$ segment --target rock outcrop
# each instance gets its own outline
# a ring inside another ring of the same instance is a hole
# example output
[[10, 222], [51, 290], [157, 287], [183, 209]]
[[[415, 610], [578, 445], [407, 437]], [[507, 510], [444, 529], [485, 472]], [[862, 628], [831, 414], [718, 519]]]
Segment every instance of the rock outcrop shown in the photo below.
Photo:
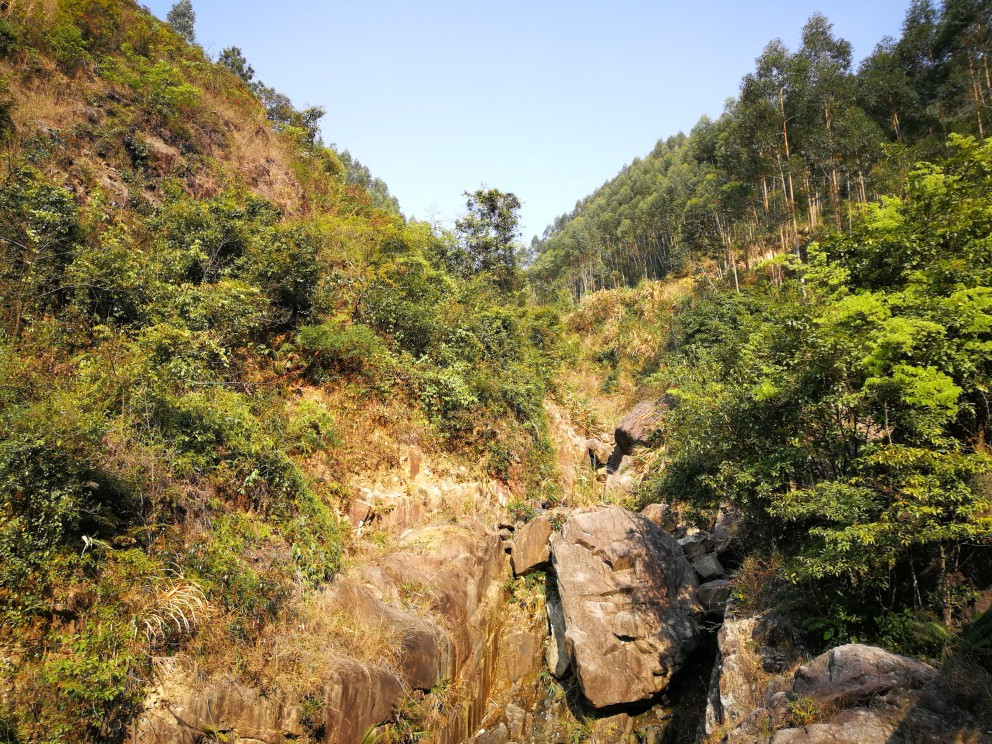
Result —
[[572, 650], [574, 668], [585, 697], [596, 708], [645, 700], [663, 691], [699, 639], [697, 617], [703, 612], [696, 598], [697, 580], [677, 541], [644, 516], [616, 507], [597, 507], [571, 513], [561, 532], [552, 539], [552, 555], [562, 602], [566, 639]]
[[713, 733], [719, 725], [728, 744], [743, 744], [771, 738], [771, 744], [901, 744], [912, 741], [982, 741], [982, 726], [942, 689], [937, 671], [924, 663], [864, 644], [845, 644], [822, 654], [790, 675], [778, 674], [789, 665], [774, 644], [774, 635], [783, 633], [783, 619], [768, 615], [726, 621], [719, 634], [720, 657], [712, 679], [704, 733]]
[[[440, 741], [464, 741], [481, 720], [495, 670], [500, 638], [503, 585], [509, 575], [509, 565], [498, 535], [472, 523], [458, 526], [444, 525], [408, 530], [400, 544], [401, 551], [387, 556], [379, 567], [366, 566], [349, 576], [338, 576], [317, 600], [322, 611], [347, 616], [356, 630], [383, 625], [398, 639], [397, 660], [387, 669], [369, 661], [333, 657], [322, 660], [317, 692], [323, 703], [317, 720], [308, 713], [308, 728], [323, 731], [321, 740], [343, 744], [359, 743], [369, 729], [391, 719], [394, 704], [413, 690], [429, 690], [445, 679], [459, 682], [470, 704], [456, 707], [439, 725]], [[195, 743], [219, 736], [226, 741], [251, 741], [273, 744], [303, 739], [307, 734], [296, 700], [277, 690], [261, 691], [232, 680], [218, 679], [195, 683], [176, 679], [164, 681], [132, 729], [133, 741], [140, 744]], [[508, 660], [518, 657], [513, 673], [529, 672], [531, 660], [541, 658], [544, 628], [542, 621], [534, 638], [509, 636], [503, 645]], [[417, 592], [420, 610], [416, 613], [399, 606], [401, 595]]]
[[647, 400], [639, 402], [624, 417], [617, 426], [614, 435], [617, 448], [625, 455], [631, 455], [634, 451], [635, 447], [647, 444], [651, 437], [658, 429], [669, 406], [669, 401], [666, 397], [658, 400]]
[[548, 567], [550, 560], [550, 551], [549, 542], [552, 532], [551, 519], [545, 514], [541, 514], [528, 523], [518, 528], [513, 541], [511, 557], [514, 573], [519, 576], [540, 568]]
[[140, 716], [134, 726], [132, 740], [133, 744], [197, 744], [211, 732], [219, 735], [258, 741], [267, 744], [277, 744], [304, 734], [297, 710], [280, 699], [266, 698], [257, 691], [229, 680], [218, 680], [200, 689], [168, 684], [161, 686], [155, 693], [156, 705]]
[[[306, 732], [301, 722], [299, 709], [278, 693], [267, 694], [230, 680], [221, 679], [202, 687], [167, 684], [158, 691], [156, 704], [139, 717], [134, 726], [132, 740], [133, 744], [195, 744], [212, 740], [261, 742], [265, 744], [277, 744], [302, 739]], [[322, 685], [321, 721], [314, 721], [324, 732], [327, 742], [359, 742], [370, 727], [389, 718], [394, 703], [403, 693], [404, 687], [399, 678], [385, 670], [342, 658], [334, 660]]]
[[847, 644], [830, 650], [796, 671], [792, 690], [798, 695], [809, 698], [818, 704], [825, 705], [841, 698], [862, 698], [895, 688], [905, 689], [917, 689], [932, 681], [938, 675], [933, 668], [921, 662], [874, 647], [861, 644]]
[[389, 627], [400, 640], [399, 669], [401, 679], [412, 689], [429, 690], [455, 672], [452, 645], [447, 632], [433, 621], [387, 604], [347, 577], [340, 576], [335, 578], [331, 588], [328, 610], [335, 611], [353, 618], [355, 627], [364, 628], [372, 625]]
[[796, 728], [783, 729], [774, 734], [771, 744], [903, 744], [904, 738], [896, 733], [897, 727], [883, 715], [875, 711], [864, 709], [851, 709], [840, 712], [823, 722]]

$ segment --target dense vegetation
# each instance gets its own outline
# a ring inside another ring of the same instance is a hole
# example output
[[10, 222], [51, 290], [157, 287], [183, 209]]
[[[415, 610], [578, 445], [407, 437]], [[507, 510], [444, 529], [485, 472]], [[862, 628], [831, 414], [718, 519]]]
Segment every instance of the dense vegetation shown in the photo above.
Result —
[[790, 260], [794, 276], [779, 286], [766, 279], [737, 292], [718, 292], [706, 287], [685, 299], [672, 320], [670, 346], [653, 381], [670, 388], [677, 402], [669, 419], [667, 464], [652, 481], [650, 493], [704, 507], [730, 502], [748, 519], [756, 554], [771, 555], [765, 546], [775, 545], [785, 563], [779, 577], [818, 601], [802, 608], [806, 623], [819, 628], [830, 642], [882, 637], [903, 652], [937, 656], [958, 626], [961, 613], [992, 578], [992, 497], [987, 476], [992, 467], [985, 440], [990, 417], [987, 398], [992, 372], [992, 254], [987, 243], [992, 232], [992, 144], [956, 136], [948, 159], [940, 165], [921, 165], [909, 175], [902, 198], [890, 198], [859, 211], [850, 230], [808, 246], [806, 261]]
[[[599, 370], [607, 392], [628, 372], [639, 396], [670, 394], [671, 406], [650, 471], [639, 493], [640, 502], [659, 500], [697, 515], [704, 525], [721, 505], [741, 513], [747, 525], [736, 598], [742, 608], [773, 607], [796, 618], [811, 649], [862, 639], [935, 661], [962, 644], [987, 642], [988, 617], [973, 622], [975, 602], [992, 583], [992, 462], [988, 448], [992, 289], [992, 146], [984, 137], [989, 121], [989, 3], [950, 0], [938, 6], [921, 0], [911, 3], [901, 40], [884, 40], [854, 73], [849, 43], [834, 37], [827, 19], [815, 15], [803, 29], [801, 49], [790, 53], [778, 40], [768, 46], [719, 121], [702, 120], [690, 135], [668, 138], [554, 223], [536, 244], [531, 277], [542, 296], [582, 298], [571, 327], [590, 341], [586, 362]], [[957, 658], [984, 658], [971, 646]], [[980, 713], [992, 715], [992, 699], [984, 699]]]
[[635, 160], [618, 175], [554, 222], [531, 248], [537, 256], [534, 271], [545, 286], [569, 290], [576, 296], [597, 288], [637, 284], [638, 280], [700, 270], [715, 280], [727, 277], [739, 282], [739, 273], [775, 252], [800, 251], [803, 244], [829, 230], [851, 224], [854, 206], [896, 191], [913, 163], [941, 156], [949, 133], [986, 135], [992, 119], [992, 87], [987, 58], [992, 49], [992, 9], [982, 0], [948, 0], [939, 6], [929, 0], [913, 0], [900, 40], [884, 39], [855, 72], [850, 43], [833, 35], [830, 23], [818, 14], [803, 29], [800, 49], [791, 51], [778, 39], [767, 46], [718, 121], [703, 118], [690, 134], [662, 139], [647, 157]]
[[167, 26], [131, 3], [117, 0], [64, 0], [17, 7], [0, 18], [0, 122], [5, 151], [0, 168], [0, 655], [0, 740], [103, 741], [119, 738], [143, 694], [153, 658], [184, 652], [216, 656], [230, 647], [235, 672], [254, 674], [242, 652], [298, 598], [335, 574], [347, 535], [338, 516], [349, 500], [346, 469], [375, 455], [341, 446], [342, 427], [397, 427], [429, 447], [461, 453], [522, 496], [551, 497], [542, 399], [555, 367], [557, 314], [501, 291], [514, 282], [515, 265], [500, 264], [498, 277], [473, 257], [478, 244], [502, 253], [516, 217], [512, 208], [494, 225], [482, 209], [468, 216], [472, 233], [441, 234], [403, 219], [387, 189], [350, 156], [322, 145], [316, 125], [321, 110], [296, 111], [283, 95], [251, 84], [250, 65], [229, 51], [215, 64], [193, 45], [190, 3], [178, 3]]

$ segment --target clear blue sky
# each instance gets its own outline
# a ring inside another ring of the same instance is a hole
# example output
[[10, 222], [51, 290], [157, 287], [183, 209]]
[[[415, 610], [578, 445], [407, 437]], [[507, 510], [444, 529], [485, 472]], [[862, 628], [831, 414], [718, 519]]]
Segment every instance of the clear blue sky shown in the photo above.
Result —
[[[407, 216], [450, 223], [464, 208], [463, 192], [484, 185], [515, 192], [524, 204], [522, 223], [525, 242], [637, 156], [647, 154], [659, 138], [690, 129], [702, 114], [717, 116], [767, 42], [778, 36], [795, 49], [803, 22], [818, 9], [834, 23], [835, 32], [851, 41], [858, 61], [885, 35], [898, 36], [908, 0], [697, 0], [690, 2], [635, 0], [505, 0], [495, 3], [446, 0], [391, 0], [340, 2], [194, 0], [199, 43], [214, 57], [227, 45], [240, 45], [262, 81], [289, 95], [297, 106], [324, 105], [329, 113], [322, 123], [325, 140], [351, 152], [387, 183]], [[154, 0], [150, 9], [163, 18], [174, 0]]]

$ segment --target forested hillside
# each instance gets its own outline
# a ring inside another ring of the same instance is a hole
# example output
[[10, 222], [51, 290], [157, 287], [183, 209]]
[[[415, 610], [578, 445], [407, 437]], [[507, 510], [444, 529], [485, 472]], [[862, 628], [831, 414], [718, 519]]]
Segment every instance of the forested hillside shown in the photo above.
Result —
[[397, 459], [390, 435], [429, 450], [460, 456], [522, 498], [546, 491], [547, 434], [541, 401], [555, 361], [556, 312], [529, 306], [498, 289], [515, 275], [512, 261], [494, 281], [478, 261], [503, 245], [480, 208], [470, 234], [441, 234], [403, 219], [387, 188], [353, 157], [322, 145], [317, 126], [322, 110], [296, 111], [286, 97], [259, 83], [239, 50], [231, 48], [214, 63], [193, 42], [191, 7], [164, 24], [130, 1], [64, 0], [0, 5], [0, 568], [0, 738], [4, 741], [105, 741], [121, 738], [151, 679], [153, 659], [179, 653], [257, 676], [268, 652], [249, 653], [306, 594], [336, 574], [349, 536], [340, 516], [355, 495], [346, 478]]
[[779, 39], [769, 43], [719, 120], [702, 119], [690, 133], [660, 140], [650, 154], [625, 166], [621, 173], [556, 220], [531, 248], [535, 252], [534, 273], [545, 285], [559, 285], [577, 296], [592, 289], [634, 284], [640, 280], [700, 269], [715, 281], [725, 277], [739, 284], [739, 273], [777, 252], [801, 252], [804, 243], [830, 230], [849, 226], [856, 206], [896, 192], [913, 163], [942, 155], [951, 132], [985, 137], [992, 125], [992, 84], [987, 57], [992, 49], [992, 9], [982, 0], [912, 1], [899, 40], [886, 39], [854, 70], [851, 45], [835, 35], [827, 18], [816, 14], [803, 29], [800, 48], [791, 51]]

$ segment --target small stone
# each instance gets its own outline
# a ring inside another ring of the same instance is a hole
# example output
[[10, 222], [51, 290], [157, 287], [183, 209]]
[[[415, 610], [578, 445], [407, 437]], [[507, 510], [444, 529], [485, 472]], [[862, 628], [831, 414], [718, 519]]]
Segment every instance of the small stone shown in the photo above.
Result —
[[686, 556], [690, 560], [701, 557], [706, 554], [712, 552], [714, 545], [711, 535], [707, 532], [702, 530], [695, 530], [690, 532], [684, 537], [678, 540]]
[[697, 591], [697, 597], [699, 601], [708, 612], [714, 614], [723, 614], [732, 591], [732, 585], [730, 581], [725, 579], [719, 579], [714, 581], [708, 582], [700, 585]]
[[710, 553], [694, 560], [692, 565], [702, 581], [718, 578], [724, 574], [724, 570], [715, 554]]
[[664, 504], [660, 503], [652, 503], [641, 509], [641, 514], [653, 522], [660, 528], [665, 529], [665, 522], [666, 508]]

